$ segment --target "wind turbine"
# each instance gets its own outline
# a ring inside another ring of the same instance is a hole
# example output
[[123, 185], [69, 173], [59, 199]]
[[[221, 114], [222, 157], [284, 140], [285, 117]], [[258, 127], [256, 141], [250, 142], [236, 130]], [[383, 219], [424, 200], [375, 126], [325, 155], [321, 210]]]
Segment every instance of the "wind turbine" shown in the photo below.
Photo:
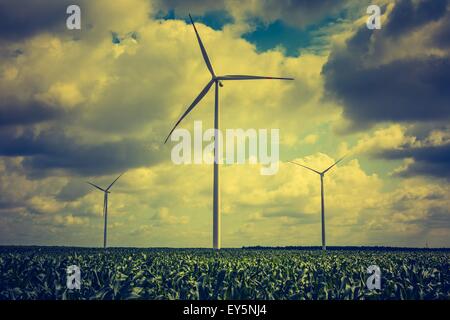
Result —
[[220, 249], [221, 245], [220, 240], [221, 236], [220, 234], [221, 228], [220, 224], [221, 220], [220, 203], [219, 178], [219, 159], [220, 159], [218, 151], [219, 141], [219, 136], [218, 132], [219, 128], [219, 86], [223, 87], [222, 81], [241, 80], [262, 80], [266, 79], [277, 80], [295, 80], [292, 78], [270, 77], [263, 76], [241, 75], [228, 75], [220, 76], [216, 75], [201, 39], [190, 14], [189, 15], [190, 20], [194, 29], [203, 58], [212, 78], [206, 85], [180, 118], [179, 118], [165, 140], [164, 144], [167, 142], [172, 133], [178, 125], [201, 100], [209, 91], [213, 84], [215, 85], [215, 98], [214, 121], [215, 134], [214, 137], [214, 162], [213, 199], [213, 249]]
[[110, 189], [113, 185], [123, 174], [122, 172], [106, 189], [104, 189], [90, 182], [86, 182], [96, 188], [104, 192], [104, 206], [103, 210], [104, 222], [104, 248], [106, 248], [107, 244], [107, 220], [108, 200], [108, 194], [110, 193]]
[[323, 171], [321, 172], [301, 164], [297, 163], [293, 161], [289, 161], [289, 162], [297, 165], [307, 169], [315, 173], [320, 175], [321, 187], [321, 215], [322, 237], [322, 250], [326, 250], [325, 228], [325, 218], [324, 197], [324, 188], [323, 179], [326, 172], [327, 172], [337, 164], [345, 158], [345, 156], [338, 160], [333, 164]]

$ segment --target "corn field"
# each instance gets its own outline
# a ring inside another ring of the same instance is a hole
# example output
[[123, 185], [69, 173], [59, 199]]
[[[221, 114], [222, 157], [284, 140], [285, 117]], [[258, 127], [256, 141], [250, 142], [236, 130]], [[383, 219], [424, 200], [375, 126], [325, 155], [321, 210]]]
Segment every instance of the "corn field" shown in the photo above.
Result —
[[[295, 300], [336, 299], [450, 299], [450, 251], [387, 251], [365, 250], [356, 251], [280, 250], [257, 250], [227, 249], [216, 252], [205, 249], [140, 249], [112, 248], [107, 250], [82, 248], [4, 247], [0, 249], [0, 300], [23, 299], [244, 299], [291, 299]], [[78, 265], [81, 271], [81, 288], [77, 290], [66, 288], [66, 268], [71, 265]], [[371, 265], [379, 265], [381, 272], [381, 290], [368, 290], [366, 283], [368, 276], [367, 267]]]

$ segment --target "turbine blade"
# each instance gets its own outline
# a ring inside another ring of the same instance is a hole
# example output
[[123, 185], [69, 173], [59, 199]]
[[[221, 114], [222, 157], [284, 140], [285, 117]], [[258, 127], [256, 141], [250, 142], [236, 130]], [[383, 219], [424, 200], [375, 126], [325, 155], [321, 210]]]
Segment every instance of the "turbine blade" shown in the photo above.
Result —
[[121, 174], [110, 184], [106, 190], [107, 192], [113, 185], [124, 173]]
[[96, 188], [104, 192], [107, 191], [98, 186], [90, 182], [87, 182], [87, 183]]
[[314, 172], [320, 175], [321, 174], [320, 172], [313, 169], [304, 165], [298, 163], [293, 161], [289, 161], [290, 163], [295, 164], [302, 167]]
[[190, 19], [195, 31], [196, 35], [201, 51], [203, 57], [208, 69], [213, 77], [215, 77], [215, 74], [208, 56], [205, 48], [200, 37], [192, 18], [190, 14], [189, 15]]
[[294, 78], [278, 77], [257, 76], [249, 75], [224, 75], [226, 76], [221, 76], [217, 78], [220, 80], [294, 80]]
[[211, 87], [215, 80], [211, 80], [204, 88], [187, 109], [182, 116], [181, 116], [172, 129], [165, 140], [164, 143], [166, 143], [173, 132], [178, 125], [187, 115], [198, 103], [207, 93]]
[[322, 172], [323, 174], [330, 170], [330, 169], [343, 160], [346, 156], [344, 156], [338, 160], [332, 165]]

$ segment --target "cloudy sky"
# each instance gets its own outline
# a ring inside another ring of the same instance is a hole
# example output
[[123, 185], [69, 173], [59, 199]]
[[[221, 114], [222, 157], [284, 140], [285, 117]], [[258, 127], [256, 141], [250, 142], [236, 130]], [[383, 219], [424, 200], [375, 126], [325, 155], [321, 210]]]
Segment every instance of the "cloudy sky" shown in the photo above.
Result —
[[[280, 163], [277, 175], [261, 176], [259, 164], [226, 165], [221, 168], [223, 247], [258, 245], [320, 245], [320, 181], [317, 175], [287, 162], [292, 159], [321, 171], [345, 154], [351, 155], [325, 176], [327, 245], [450, 246], [450, 0], [306, 1], [250, 0], [192, 1], [181, 0], [73, 1], [0, 1], [0, 244], [102, 246], [102, 193], [86, 184], [87, 180], [106, 187], [119, 173], [126, 172], [114, 186], [109, 199], [109, 245], [114, 246], [210, 247], [212, 242], [212, 165], [173, 165], [170, 155], [174, 142], [162, 144], [171, 126], [210, 79], [187, 15], [191, 12], [213, 64], [218, 74], [258, 74], [295, 77], [293, 82], [262, 81], [226, 83], [220, 94], [222, 128], [280, 128]], [[194, 120], [202, 120], [204, 128], [213, 126], [213, 95], [212, 91], [182, 123], [182, 127], [192, 131]], [[367, 5], [374, 3], [382, 8], [382, 30], [367, 30]], [[67, 5], [78, 4], [81, 9], [81, 30], [66, 30]]]

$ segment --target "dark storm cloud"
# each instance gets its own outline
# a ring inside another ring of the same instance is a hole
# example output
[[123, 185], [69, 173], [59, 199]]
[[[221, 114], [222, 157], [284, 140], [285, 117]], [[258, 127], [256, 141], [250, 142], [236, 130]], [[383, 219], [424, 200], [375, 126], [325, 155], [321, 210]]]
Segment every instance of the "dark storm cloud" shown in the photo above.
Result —
[[420, 175], [428, 175], [443, 178], [450, 178], [450, 144], [446, 144], [448, 145], [423, 147], [407, 148], [396, 150], [388, 150], [383, 152], [381, 156], [386, 159], [396, 159], [413, 158], [415, 162], [407, 167], [408, 168], [397, 175], [406, 177]]
[[[403, 22], [412, 20], [416, 27], [441, 19], [445, 21], [450, 14], [445, 12], [446, 2], [440, 0], [433, 4], [428, 1], [420, 1], [416, 7], [412, 7], [413, 16], [404, 17], [399, 10], [403, 6], [408, 5], [408, 1], [400, 1], [389, 17], [387, 25], [379, 32], [374, 32], [363, 26], [348, 41], [345, 49], [336, 49], [330, 56], [329, 60], [322, 70], [325, 80], [325, 87], [328, 95], [335, 98], [342, 103], [345, 117], [351, 120], [354, 129], [363, 129], [378, 122], [389, 121], [428, 121], [445, 119], [450, 117], [450, 91], [448, 87], [450, 80], [450, 58], [446, 56], [420, 55], [406, 59], [396, 60], [386, 63], [377, 63], [382, 53], [372, 49], [393, 50], [398, 48], [390, 47], [386, 40], [393, 36], [400, 37], [411, 30], [409, 27], [402, 29]], [[429, 34], [430, 40], [435, 35]], [[424, 11], [419, 13], [419, 9]], [[429, 39], [420, 39], [426, 41]]]
[[46, 105], [39, 102], [31, 102], [23, 103], [19, 102], [14, 99], [10, 99], [3, 97], [0, 103], [0, 126], [27, 125], [49, 120], [54, 119], [63, 115], [63, 111]]
[[436, 33], [433, 37], [432, 39], [432, 43], [431, 44], [439, 48], [445, 49], [449, 49], [450, 47], [450, 18], [448, 18], [443, 25]]
[[410, 0], [402, 0], [397, 3], [394, 8], [385, 27], [384, 34], [393, 36], [397, 36], [414, 30], [429, 22], [441, 19], [445, 14], [448, 0], [430, 0], [422, 1], [416, 4]]
[[12, 201], [9, 200], [11, 199], [0, 199], [0, 210], [13, 209], [23, 207], [24, 205], [23, 203]]
[[42, 0], [38, 1], [32, 0], [21, 0], [17, 1], [5, 0], [0, 0], [0, 39], [7, 40], [18, 40], [35, 35], [40, 32], [51, 32], [55, 30], [64, 30], [66, 26], [66, 20], [67, 16], [66, 11], [67, 7], [71, 4], [79, 4], [80, 1], [72, 1], [64, 0], [60, 1], [48, 0]]
[[149, 147], [149, 142], [132, 139], [123, 139], [119, 141], [96, 144], [82, 144], [75, 139], [69, 137], [59, 130], [54, 129], [36, 134], [31, 130], [26, 130], [18, 135], [14, 130], [7, 131], [3, 131], [0, 143], [0, 156], [25, 156], [23, 163], [24, 167], [29, 170], [32, 175], [41, 175], [45, 174], [46, 170], [61, 169], [80, 175], [98, 175], [115, 173], [124, 171], [127, 169], [155, 164], [161, 160], [160, 153], [153, 150]]
[[[413, 159], [415, 162], [409, 164], [402, 170], [395, 173], [396, 176], [404, 177], [423, 176], [430, 176], [439, 178], [450, 179], [450, 141], [448, 137], [445, 133], [450, 131], [448, 123], [444, 124], [437, 121], [429, 123], [420, 123], [409, 128], [406, 132], [406, 136], [410, 137], [414, 137], [414, 143], [409, 142], [392, 149], [383, 149], [379, 151], [374, 151], [373, 155], [379, 159], [394, 160]], [[444, 134], [440, 139], [433, 139], [433, 134]], [[433, 143], [429, 142], [436, 141]]]
[[439, 120], [450, 116], [450, 91], [447, 86], [450, 82], [450, 57], [430, 57], [418, 59], [397, 60], [387, 64], [369, 68], [364, 68], [352, 65], [358, 57], [349, 62], [347, 57], [336, 57], [323, 69], [326, 76], [326, 88], [344, 102], [344, 115], [363, 126], [377, 122], [388, 121], [416, 121]]

